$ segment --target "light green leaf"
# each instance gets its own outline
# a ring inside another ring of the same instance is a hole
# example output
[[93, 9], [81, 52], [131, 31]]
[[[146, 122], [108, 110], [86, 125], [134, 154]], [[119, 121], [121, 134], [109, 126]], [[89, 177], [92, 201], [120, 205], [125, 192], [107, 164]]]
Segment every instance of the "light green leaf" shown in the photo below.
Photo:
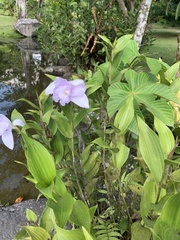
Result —
[[170, 179], [175, 182], [180, 182], [180, 169], [179, 169], [177, 170], [176, 170], [171, 174]]
[[19, 119], [23, 121], [25, 123], [26, 122], [23, 116], [15, 109], [14, 109], [11, 114], [11, 120], [12, 122], [17, 119]]
[[115, 167], [120, 170], [121, 168], [128, 158], [130, 149], [124, 145], [124, 144], [119, 141], [118, 141], [116, 145], [116, 149], [117, 148], [120, 150], [116, 153], [115, 154], [112, 150], [112, 159], [114, 167]]
[[41, 182], [48, 186], [51, 185], [51, 184], [55, 177], [56, 173], [56, 171], [54, 161], [51, 155], [47, 149], [40, 143], [24, 134], [22, 134], [23, 144], [24, 149], [27, 161], [27, 165], [28, 169], [34, 178], [39, 182]]
[[155, 203], [157, 199], [158, 191], [158, 186], [156, 182], [154, 180], [151, 175], [146, 179], [146, 180], [143, 186], [142, 193], [141, 201], [140, 206], [140, 213], [143, 220], [145, 221], [146, 217], [151, 213], [152, 207], [152, 203]]
[[134, 116], [133, 98], [133, 96], [132, 95], [129, 99], [128, 98], [125, 104], [124, 104], [122, 108], [120, 108], [120, 109], [116, 115], [114, 122], [115, 127], [119, 128], [120, 130], [120, 134], [123, 135], [126, 131], [128, 127], [132, 121], [132, 120]]
[[68, 138], [72, 138], [72, 129], [68, 119], [59, 112], [56, 111], [56, 113], [55, 111], [51, 117], [54, 121], [55, 119], [55, 123], [56, 123], [58, 128], [62, 135]]
[[47, 206], [46, 206], [41, 215], [40, 220], [40, 227], [44, 228], [46, 231], [50, 233], [54, 226], [55, 220], [55, 218], [53, 210]]
[[88, 207], [81, 201], [80, 200], [76, 200], [74, 204], [73, 210], [71, 215], [70, 217], [70, 221], [71, 221], [76, 224], [80, 227], [82, 227], [82, 226], [89, 232], [90, 232], [91, 222], [91, 218]]
[[58, 226], [62, 228], [66, 225], [68, 219], [72, 212], [73, 208], [74, 200], [71, 194], [67, 192], [61, 197], [58, 197], [57, 202], [52, 201], [54, 200], [49, 200], [47, 204], [48, 206], [49, 207], [53, 209], [54, 213], [57, 223]]
[[175, 146], [175, 141], [174, 136], [170, 129], [161, 121], [157, 118], [155, 116], [154, 120], [154, 124], [159, 136], [159, 140], [162, 148], [164, 152], [166, 155], [167, 158], [168, 156], [174, 148]]
[[173, 80], [177, 73], [179, 69], [180, 63], [180, 62], [176, 62], [176, 63], [169, 67], [165, 73], [165, 76], [166, 78], [169, 82]]
[[79, 229], [71, 230], [65, 230], [61, 228], [57, 227], [56, 228], [56, 232], [57, 232], [53, 238], [53, 240], [86, 240], [84, 236], [83, 231]]
[[169, 126], [174, 126], [174, 114], [173, 109], [165, 100], [161, 99], [158, 100], [153, 97], [153, 95], [143, 94], [138, 94], [134, 96], [137, 102], [142, 103], [147, 107], [148, 111], [150, 111], [153, 115], [159, 119], [165, 124]]
[[82, 227], [83, 232], [86, 240], [93, 240], [93, 238], [92, 237], [84, 227]]
[[111, 47], [112, 47], [112, 43], [110, 41], [106, 36], [98, 35], [99, 37]]
[[108, 90], [108, 93], [110, 97], [107, 103], [107, 109], [109, 117], [112, 117], [114, 113], [120, 109], [124, 104], [130, 96], [131, 93], [129, 92], [131, 91], [128, 85], [127, 84], [118, 82], [111, 85]]
[[141, 225], [141, 223], [137, 222], [136, 222], [132, 224], [131, 227], [131, 231], [132, 235], [131, 240], [150, 240], [151, 238], [151, 230]]
[[[49, 240], [50, 238], [50, 236], [48, 232], [44, 229], [40, 227], [29, 226], [25, 226], [23, 227], [22, 228], [23, 232], [26, 232], [29, 237], [32, 237], [29, 239], [34, 240]], [[15, 239], [16, 240], [21, 239], [23, 238], [17, 238], [17, 235]]]
[[139, 143], [140, 151], [144, 160], [152, 173], [156, 182], [160, 182], [161, 180], [164, 169], [164, 161], [165, 157], [163, 151], [161, 147], [160, 142], [158, 137], [153, 130], [149, 128], [147, 124], [139, 117], [137, 117], [138, 124], [139, 130]]
[[104, 148], [111, 149], [114, 147], [112, 147], [107, 143], [104, 141], [103, 140], [100, 136], [99, 138], [96, 138], [92, 143], [96, 144], [101, 147]]
[[28, 221], [32, 221], [32, 222], [36, 223], [37, 219], [37, 215], [31, 210], [27, 208], [26, 211], [26, 217]]
[[162, 66], [160, 61], [156, 59], [147, 57], [146, 59], [147, 63], [147, 64], [149, 67], [152, 73], [155, 73], [153, 74], [158, 75], [159, 71], [161, 70]]
[[56, 176], [54, 182], [54, 190], [61, 196], [63, 196], [67, 191], [65, 184], [62, 180], [61, 171], [62, 169], [58, 170], [57, 171]]
[[123, 50], [125, 48], [129, 41], [133, 36], [132, 34], [128, 34], [130, 35], [125, 35], [119, 38], [115, 43], [116, 43], [115, 46], [115, 47], [112, 52], [113, 58], [114, 58], [116, 54]]
[[169, 227], [173, 228], [175, 231], [179, 231], [180, 229], [180, 196], [180, 191], [169, 198], [164, 205], [164, 206], [161, 213], [161, 220], [167, 223]]

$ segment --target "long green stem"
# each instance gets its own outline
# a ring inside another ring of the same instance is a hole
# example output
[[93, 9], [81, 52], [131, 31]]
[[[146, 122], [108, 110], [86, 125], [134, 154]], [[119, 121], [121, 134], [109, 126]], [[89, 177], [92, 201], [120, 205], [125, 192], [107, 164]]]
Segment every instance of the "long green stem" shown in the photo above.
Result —
[[[83, 201], [87, 204], [85, 196], [81, 187], [80, 182], [78, 177], [78, 173], [76, 167], [76, 163], [74, 151], [75, 151], [74, 146], [74, 137], [72, 137], [71, 140], [71, 150], [72, 158], [73, 168], [76, 180], [76, 184], [77, 183], [80, 194], [80, 196], [82, 200]], [[71, 112], [71, 128], [73, 133], [74, 133], [74, 129], [73, 118], [74, 118], [73, 109]]]

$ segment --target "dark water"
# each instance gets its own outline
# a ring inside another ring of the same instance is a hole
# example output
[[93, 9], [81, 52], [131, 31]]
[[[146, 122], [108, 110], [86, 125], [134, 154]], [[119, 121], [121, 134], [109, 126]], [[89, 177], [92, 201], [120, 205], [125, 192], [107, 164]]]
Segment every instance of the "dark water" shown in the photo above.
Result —
[[[0, 44], [0, 113], [5, 114], [9, 119], [14, 107], [22, 114], [27, 111], [28, 105], [23, 102], [15, 102], [20, 98], [25, 98], [31, 101], [36, 101], [36, 90], [39, 94], [49, 83], [49, 80], [40, 69], [44, 67], [46, 64], [40, 51], [37, 44], [30, 39], [27, 44], [24, 39], [15, 44]], [[28, 172], [24, 166], [15, 162], [16, 160], [25, 163], [25, 158], [20, 145], [20, 141], [14, 132], [15, 145], [15, 149], [11, 151], [6, 147], [3, 144], [0, 136], [0, 204], [10, 203], [14, 203], [16, 199], [21, 196], [25, 199], [33, 198], [37, 196], [38, 193], [33, 184], [27, 181], [24, 177]]]

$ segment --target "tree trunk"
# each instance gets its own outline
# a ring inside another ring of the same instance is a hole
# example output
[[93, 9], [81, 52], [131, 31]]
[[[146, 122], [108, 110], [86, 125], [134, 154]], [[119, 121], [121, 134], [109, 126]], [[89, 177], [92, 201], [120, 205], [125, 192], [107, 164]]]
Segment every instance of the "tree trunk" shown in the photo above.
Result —
[[17, 17], [19, 18], [26, 18], [26, 0], [16, 0]]
[[137, 43], [138, 44], [138, 48], [140, 48], [143, 36], [144, 36], [144, 34], [146, 26], [149, 13], [150, 8], [152, 1], [153, 0], [142, 0], [141, 5], [140, 3], [140, 7], [139, 14], [137, 20], [137, 24], [134, 35], [134, 39]]
[[124, 0], [117, 0], [118, 3], [121, 11], [123, 15], [126, 22], [127, 24], [128, 18], [128, 11], [124, 2]]

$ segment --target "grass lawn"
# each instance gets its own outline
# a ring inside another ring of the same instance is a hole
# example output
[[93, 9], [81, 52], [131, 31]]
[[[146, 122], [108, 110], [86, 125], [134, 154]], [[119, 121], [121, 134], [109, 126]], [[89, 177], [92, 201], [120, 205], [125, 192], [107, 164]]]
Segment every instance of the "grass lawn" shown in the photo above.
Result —
[[153, 26], [153, 31], [155, 35], [156, 40], [152, 43], [154, 44], [148, 48], [149, 49], [145, 48], [144, 47], [143, 52], [149, 53], [147, 54], [151, 57], [157, 58], [162, 57], [163, 61], [171, 65], [174, 63], [176, 55], [177, 45], [177, 38], [178, 34], [180, 31], [180, 27], [178, 28], [170, 27], [172, 28], [165, 28], [161, 25], [155, 24]]
[[15, 31], [14, 26], [14, 22], [15, 24], [16, 18], [14, 17], [12, 17], [4, 15], [0, 15], [0, 41], [3, 42], [12, 42], [16, 40], [17, 39], [21, 38], [21, 35]]

